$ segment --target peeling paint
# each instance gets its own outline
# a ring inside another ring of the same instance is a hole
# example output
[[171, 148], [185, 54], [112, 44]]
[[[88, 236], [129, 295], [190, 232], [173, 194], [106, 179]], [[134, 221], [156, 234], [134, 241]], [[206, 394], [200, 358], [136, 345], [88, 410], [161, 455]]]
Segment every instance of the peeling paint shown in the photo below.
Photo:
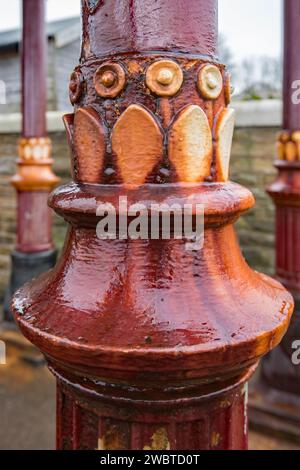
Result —
[[220, 407], [223, 408], [229, 408], [227, 407], [231, 406], [231, 402], [228, 400], [224, 400], [220, 403]]
[[171, 449], [169, 440], [168, 439], [167, 430], [164, 428], [160, 428], [152, 435], [151, 440], [152, 442], [150, 446], [144, 446], [143, 450], [169, 450]]
[[219, 445], [220, 439], [220, 434], [216, 432], [213, 432], [211, 436], [211, 447], [217, 447]]
[[98, 450], [122, 450], [125, 448], [124, 435], [121, 430], [117, 427], [115, 426], [110, 426], [106, 431], [104, 435], [98, 439]]

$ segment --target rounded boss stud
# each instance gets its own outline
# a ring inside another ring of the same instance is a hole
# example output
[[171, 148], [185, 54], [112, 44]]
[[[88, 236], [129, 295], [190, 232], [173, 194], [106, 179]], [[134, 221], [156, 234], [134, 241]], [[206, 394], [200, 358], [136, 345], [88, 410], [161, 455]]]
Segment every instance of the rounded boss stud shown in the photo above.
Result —
[[69, 90], [69, 96], [71, 104], [75, 104], [79, 99], [82, 93], [82, 78], [81, 74], [78, 70], [74, 70], [76, 71], [73, 71], [70, 77]]
[[205, 65], [200, 69], [197, 82], [198, 88], [204, 98], [212, 100], [218, 98], [222, 90], [223, 86], [223, 80], [222, 75], [218, 67], [214, 65], [210, 64], [209, 65]]
[[173, 61], [169, 60], [160, 60], [151, 64], [147, 70], [146, 75], [146, 83], [149, 89], [154, 93], [160, 96], [172, 96], [176, 94], [179, 90], [182, 84], [183, 80], [183, 74], [181, 69], [177, 63]]
[[108, 63], [108, 62], [101, 65], [97, 70], [94, 77], [94, 84], [97, 94], [103, 98], [113, 98], [120, 94], [125, 86], [126, 80], [126, 76], [125, 71], [121, 65], [117, 63]]

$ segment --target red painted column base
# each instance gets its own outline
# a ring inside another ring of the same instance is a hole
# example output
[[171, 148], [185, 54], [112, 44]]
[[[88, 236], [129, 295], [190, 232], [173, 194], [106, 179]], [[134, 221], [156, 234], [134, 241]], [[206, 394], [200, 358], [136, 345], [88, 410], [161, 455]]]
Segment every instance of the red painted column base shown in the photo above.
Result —
[[196, 390], [188, 398], [176, 397], [176, 388], [170, 393], [172, 387], [169, 383], [165, 390], [156, 390], [162, 398], [155, 400], [145, 398], [147, 391], [110, 383], [98, 383], [95, 390], [95, 382], [86, 380], [84, 385], [78, 383], [78, 377], [72, 381], [50, 367], [51, 371], [56, 375], [58, 383], [57, 388], [57, 448], [61, 450], [82, 450], [87, 449], [112, 450], [246, 450], [248, 429], [247, 424], [247, 387], [245, 383], [248, 379], [249, 373], [236, 384], [227, 385], [224, 389], [217, 392]]

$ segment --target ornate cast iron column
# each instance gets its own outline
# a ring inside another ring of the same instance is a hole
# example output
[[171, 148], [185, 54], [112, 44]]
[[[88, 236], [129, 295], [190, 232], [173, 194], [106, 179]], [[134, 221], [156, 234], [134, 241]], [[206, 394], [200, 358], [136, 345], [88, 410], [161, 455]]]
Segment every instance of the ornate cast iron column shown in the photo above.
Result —
[[23, 120], [22, 137], [19, 142], [18, 173], [12, 178], [12, 183], [17, 191], [17, 241], [16, 248], [12, 255], [12, 271], [10, 284], [7, 292], [5, 304], [5, 319], [11, 322], [12, 318], [9, 305], [12, 295], [19, 287], [29, 280], [52, 267], [55, 263], [56, 255], [51, 236], [51, 214], [47, 202], [49, 193], [58, 182], [58, 178], [52, 173], [51, 166], [53, 162], [51, 158], [51, 140], [47, 137], [46, 124], [46, 53], [45, 6], [44, 1], [24, 0], [23, 5], [22, 75], [22, 106]]
[[254, 422], [262, 426], [275, 429], [300, 438], [300, 366], [297, 360], [299, 356], [296, 351], [300, 349], [300, 219], [300, 111], [299, 97], [300, 59], [298, 39], [300, 21], [300, 2], [296, 0], [284, 0], [284, 45], [283, 130], [278, 137], [277, 148], [277, 159], [274, 164], [278, 170], [277, 180], [267, 189], [276, 206], [276, 278], [285, 285], [288, 290], [292, 292], [296, 302], [296, 311], [288, 331], [281, 345], [262, 361], [262, 368], [261, 381], [253, 398], [253, 410], [252, 417]]
[[[247, 449], [247, 401], [246, 384], [261, 356], [278, 344], [287, 328], [293, 307], [293, 300], [280, 284], [251, 270], [242, 258], [233, 226], [240, 214], [252, 206], [254, 201], [250, 191], [228, 181], [229, 160], [234, 123], [234, 111], [228, 107], [230, 96], [229, 76], [216, 57], [217, 31], [217, 2], [213, 0], [159, 0], [154, 4], [149, 0], [84, 1], [82, 6], [83, 24], [82, 58], [71, 77], [70, 94], [75, 113], [64, 117], [72, 151], [73, 183], [56, 190], [50, 198], [50, 205], [69, 222], [70, 227], [63, 254], [55, 268], [18, 292], [13, 303], [15, 318], [24, 334], [44, 353], [57, 380], [57, 448], [62, 449]], [[99, 239], [96, 234], [97, 206], [104, 202], [118, 209], [120, 196], [127, 196], [129, 205], [142, 202], [148, 209], [152, 203], [184, 206], [191, 201], [205, 206], [205, 240], [203, 250], [187, 251], [184, 239]]]

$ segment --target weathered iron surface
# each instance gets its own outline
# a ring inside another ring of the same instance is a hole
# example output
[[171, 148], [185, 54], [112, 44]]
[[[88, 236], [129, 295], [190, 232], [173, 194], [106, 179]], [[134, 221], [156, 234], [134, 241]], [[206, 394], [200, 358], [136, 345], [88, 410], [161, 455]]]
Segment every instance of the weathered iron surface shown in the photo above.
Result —
[[[150, 55], [130, 54], [115, 56], [111, 66], [111, 75], [115, 75], [115, 61], [126, 74], [126, 86], [112, 99], [102, 99], [95, 85], [99, 79], [99, 71], [104, 66], [105, 73], [109, 72], [110, 64], [105, 57], [82, 63], [75, 71], [82, 79], [87, 92], [79, 95], [75, 105], [75, 120], [70, 117], [65, 121], [74, 151], [75, 181], [113, 184], [132, 183], [160, 183], [217, 181], [216, 168], [220, 165], [218, 147], [225, 143], [219, 134], [224, 135], [222, 123], [227, 113], [222, 113], [227, 101], [227, 88], [224, 84], [227, 79], [224, 66], [216, 62], [212, 69], [218, 71], [218, 77], [223, 87], [214, 100], [204, 98], [196, 82], [204, 67], [210, 71], [207, 60], [186, 54], [185, 56], [173, 54], [171, 59], [163, 60], [156, 52]], [[106, 136], [106, 149], [102, 164], [98, 164], [98, 178], [90, 180], [88, 176], [89, 171], [93, 172], [98, 153], [102, 152], [103, 142], [101, 138], [96, 139], [86, 118], [85, 128], [81, 125], [82, 117], [76, 124], [76, 115], [82, 115], [98, 113], [98, 126]], [[185, 121], [184, 139], [185, 143], [181, 145], [182, 134], [174, 140], [174, 129], [181, 127], [180, 122], [187, 114], [191, 117]], [[189, 160], [181, 163], [177, 153], [172, 152], [176, 141]], [[197, 163], [186, 150], [189, 139], [192, 144], [199, 139], [198, 149], [193, 150]], [[88, 154], [93, 152], [93, 147], [98, 146], [94, 161], [89, 158], [79, 158], [83, 153], [85, 147]], [[162, 84], [156, 81], [159, 72], [163, 72], [162, 81], [166, 79], [168, 83]], [[230, 149], [232, 137], [229, 132], [225, 139]], [[215, 136], [217, 151], [213, 156], [212, 141]], [[108, 84], [108, 93], [115, 89], [116, 83]], [[219, 112], [220, 113], [215, 134], [213, 128]], [[143, 169], [134, 171], [138, 160]], [[80, 165], [86, 176], [84, 180], [80, 175]], [[172, 148], [170, 153], [167, 148], [168, 141]], [[141, 171], [144, 176], [141, 180], [138, 175]], [[202, 112], [203, 116], [199, 125], [199, 116]], [[199, 165], [203, 167], [203, 171], [197, 171]], [[71, 84], [74, 79], [72, 73]]]
[[[129, 450], [133, 449], [148, 450], [208, 450], [243, 449], [247, 447], [247, 426], [245, 410], [247, 395], [247, 387], [241, 384], [248, 378], [243, 376], [234, 388], [230, 385], [219, 393], [210, 394], [208, 386], [204, 396], [186, 399], [189, 392], [187, 383], [183, 394], [168, 384], [158, 387], [154, 384], [149, 388], [143, 384], [128, 388], [121, 384], [110, 391], [105, 383], [98, 382], [98, 384], [85, 382], [82, 387], [77, 382], [66, 380], [64, 372], [62, 376], [55, 370], [55, 374], [58, 380], [57, 399], [59, 430], [57, 437], [57, 448], [65, 449]], [[88, 401], [90, 408], [85, 407]]]
[[[101, 0], [97, 2], [83, 1], [83, 33], [82, 58], [86, 60], [128, 52], [141, 53], [151, 51], [155, 51], [187, 53], [215, 57], [217, 49], [217, 12], [215, 0], [190, 0], [186, 2], [182, 0], [161, 0], [154, 5], [150, 2], [110, 0], [109, 2]], [[88, 4], [94, 3], [92, 9]]]
[[[237, 218], [255, 203], [252, 194], [241, 186], [227, 181], [234, 115], [227, 107], [229, 100], [229, 79], [224, 67], [215, 58], [217, 1], [192, 0], [188, 2], [159, 0], [154, 7], [152, 1], [84, 2], [82, 59], [74, 74], [80, 78], [81, 93], [76, 93], [73, 74], [71, 78], [75, 116], [67, 115], [65, 121], [72, 154], [74, 182], [55, 191], [50, 198], [50, 205], [71, 224], [62, 255], [54, 269], [18, 292], [14, 301], [15, 317], [22, 331], [45, 355], [58, 382], [57, 445], [59, 449], [245, 449], [247, 445], [247, 401], [246, 384], [260, 358], [279, 343], [288, 326], [293, 307], [293, 299], [279, 283], [251, 270], [242, 257], [233, 226]], [[103, 240], [96, 235], [97, 208], [101, 201], [118, 208], [119, 196], [128, 197], [128, 206], [140, 202], [148, 209], [154, 203], [183, 206], [190, 202], [203, 204], [205, 209], [205, 242], [202, 250], [186, 251], [185, 239]], [[114, 97], [106, 95], [102, 87], [113, 88], [119, 83], [115, 65], [109, 69], [109, 64], [117, 64], [125, 72], [125, 81]], [[221, 83], [221, 89], [208, 97], [203, 95], [204, 86], [214, 91]], [[198, 80], [205, 66], [207, 73]]]
[[300, 20], [300, 3], [296, 0], [286, 0], [284, 7], [285, 44], [284, 49], [284, 96], [283, 131], [279, 134], [277, 144], [277, 159], [274, 166], [278, 169], [278, 176], [275, 182], [267, 189], [276, 206], [276, 277], [293, 295], [296, 301], [296, 309], [288, 331], [280, 346], [270, 353], [262, 362], [261, 375], [250, 397], [253, 410], [251, 415], [254, 423], [269, 430], [283, 433], [300, 441], [300, 368], [293, 358], [299, 345], [300, 333], [300, 185], [300, 164], [299, 133], [300, 123], [299, 104], [293, 103], [292, 95], [294, 91], [293, 82], [299, 79], [300, 67], [300, 59], [296, 42]]

